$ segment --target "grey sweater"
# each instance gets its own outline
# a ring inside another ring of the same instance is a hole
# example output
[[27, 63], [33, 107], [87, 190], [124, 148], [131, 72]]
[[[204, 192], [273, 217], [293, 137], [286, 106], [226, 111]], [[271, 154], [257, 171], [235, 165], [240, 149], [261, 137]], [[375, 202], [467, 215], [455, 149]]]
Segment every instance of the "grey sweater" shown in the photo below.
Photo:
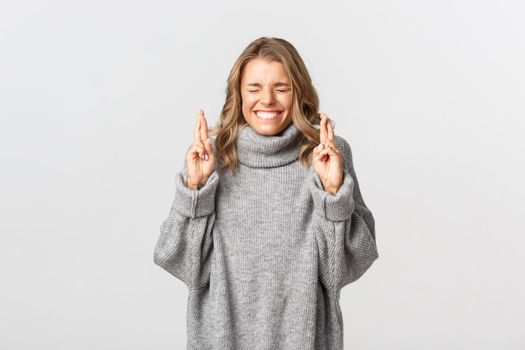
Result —
[[186, 164], [175, 178], [175, 198], [168, 216], [160, 228], [161, 233], [154, 250], [154, 262], [187, 285], [189, 291], [187, 305], [187, 349], [240, 350], [249, 349], [282, 350], [343, 350], [343, 319], [339, 303], [340, 291], [344, 286], [358, 279], [378, 257], [375, 239], [374, 218], [362, 198], [352, 160], [351, 147], [341, 136], [335, 135], [336, 146], [342, 151], [344, 161], [344, 183], [335, 195], [325, 191], [313, 166], [306, 170], [297, 159], [302, 134], [292, 122], [281, 134], [270, 136], [261, 135], [248, 125], [241, 129], [238, 139], [238, 172], [235, 176], [229, 171], [215, 169], [203, 187], [198, 190], [186, 188], [187, 179]]

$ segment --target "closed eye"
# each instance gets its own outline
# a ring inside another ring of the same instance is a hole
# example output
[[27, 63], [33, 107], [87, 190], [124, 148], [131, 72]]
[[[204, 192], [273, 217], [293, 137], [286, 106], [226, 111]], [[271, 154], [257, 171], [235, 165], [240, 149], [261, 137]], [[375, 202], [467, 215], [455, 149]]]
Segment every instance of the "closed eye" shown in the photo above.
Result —
[[[287, 90], [276, 90], [277, 92], [284, 93], [289, 91], [289, 89]], [[259, 92], [259, 90], [248, 90], [248, 92], [252, 93]]]

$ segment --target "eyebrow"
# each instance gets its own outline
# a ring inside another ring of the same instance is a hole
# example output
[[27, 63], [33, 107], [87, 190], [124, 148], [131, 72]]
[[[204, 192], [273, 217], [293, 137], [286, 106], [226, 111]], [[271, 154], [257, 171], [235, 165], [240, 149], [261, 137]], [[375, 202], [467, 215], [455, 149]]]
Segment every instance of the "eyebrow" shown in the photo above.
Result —
[[[290, 85], [290, 84], [283, 82], [278, 82], [274, 84], [274, 87], [279, 87], [284, 86], [289, 87]], [[250, 83], [246, 85], [248, 86], [261, 87], [261, 84], [257, 83]]]

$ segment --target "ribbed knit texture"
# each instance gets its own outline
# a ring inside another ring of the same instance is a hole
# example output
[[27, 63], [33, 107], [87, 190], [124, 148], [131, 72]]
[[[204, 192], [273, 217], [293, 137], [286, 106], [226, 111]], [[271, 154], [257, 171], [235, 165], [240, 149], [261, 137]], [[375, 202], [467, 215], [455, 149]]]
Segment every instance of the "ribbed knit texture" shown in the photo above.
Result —
[[302, 135], [292, 122], [281, 134], [270, 136], [257, 134], [248, 124], [240, 130], [238, 141], [238, 172], [235, 176], [228, 170], [215, 170], [200, 190], [187, 189], [186, 165], [175, 177], [175, 198], [167, 219], [161, 224], [161, 233], [154, 251], [154, 262], [186, 284], [189, 291], [187, 306], [187, 350], [242, 350], [246, 349], [265, 350], [343, 350], [343, 321], [339, 301], [341, 288], [358, 279], [378, 257], [373, 216], [363, 200], [353, 166], [351, 149], [345, 138], [335, 135], [336, 146], [342, 150], [344, 163], [344, 183], [335, 195], [323, 190], [322, 182], [312, 166], [306, 170], [299, 161], [298, 154]]

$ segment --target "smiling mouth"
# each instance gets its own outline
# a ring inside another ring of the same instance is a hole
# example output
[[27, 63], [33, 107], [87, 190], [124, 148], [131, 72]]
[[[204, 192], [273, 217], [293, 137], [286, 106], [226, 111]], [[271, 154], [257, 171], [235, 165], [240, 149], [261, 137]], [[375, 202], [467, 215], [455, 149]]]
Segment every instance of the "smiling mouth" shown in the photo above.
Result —
[[282, 111], [264, 111], [258, 110], [254, 112], [256, 116], [260, 119], [265, 120], [273, 120], [278, 118], [282, 113]]

